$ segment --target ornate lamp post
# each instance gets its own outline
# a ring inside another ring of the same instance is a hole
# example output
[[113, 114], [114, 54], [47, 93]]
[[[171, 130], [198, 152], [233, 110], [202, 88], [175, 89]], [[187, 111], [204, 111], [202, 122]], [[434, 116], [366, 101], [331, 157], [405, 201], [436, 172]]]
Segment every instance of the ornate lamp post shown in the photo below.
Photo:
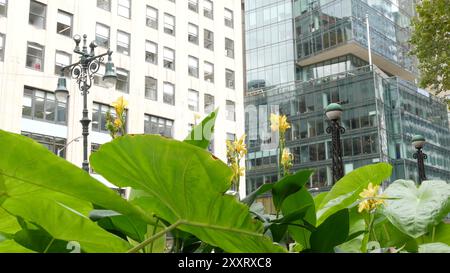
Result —
[[420, 135], [417, 135], [413, 136], [412, 141], [413, 146], [418, 150], [413, 155], [413, 159], [417, 159], [418, 165], [419, 182], [420, 184], [424, 181], [427, 180], [425, 173], [425, 169], [424, 162], [427, 158], [426, 154], [422, 152], [422, 149], [426, 141], [424, 137]]
[[342, 151], [340, 135], [345, 133], [345, 128], [342, 127], [339, 122], [343, 111], [341, 105], [335, 103], [331, 103], [333, 104], [328, 105], [326, 109], [326, 115], [330, 122], [329, 126], [326, 130], [327, 133], [332, 135], [332, 163], [333, 183], [335, 183], [339, 180], [344, 176], [344, 169], [342, 157]]
[[108, 56], [108, 60], [105, 65], [105, 73], [102, 79], [109, 88], [114, 87], [117, 79], [117, 77], [111, 55], [113, 52], [109, 50], [105, 53], [99, 55], [95, 55], [95, 49], [97, 46], [94, 40], [89, 46], [91, 52], [88, 52], [87, 43], [87, 35], [83, 35], [83, 47], [81, 51], [80, 48], [81, 36], [75, 34], [74, 39], [76, 45], [74, 52], [81, 56], [79, 62], [72, 64], [61, 69], [61, 75], [59, 79], [55, 94], [58, 99], [66, 99], [69, 95], [66, 85], [66, 79], [64, 76], [64, 71], [69, 70], [73, 79], [76, 79], [78, 85], [84, 100], [83, 106], [83, 118], [81, 119], [83, 140], [83, 160], [82, 169], [89, 173], [88, 150], [88, 145], [89, 125], [91, 121], [88, 116], [87, 101], [87, 96], [92, 85], [94, 77], [104, 60], [104, 56]]

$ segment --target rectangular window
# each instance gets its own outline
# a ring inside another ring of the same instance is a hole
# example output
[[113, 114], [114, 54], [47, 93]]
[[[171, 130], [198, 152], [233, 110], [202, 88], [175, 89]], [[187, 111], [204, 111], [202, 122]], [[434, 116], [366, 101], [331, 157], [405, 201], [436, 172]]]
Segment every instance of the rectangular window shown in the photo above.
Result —
[[164, 82], [163, 91], [163, 102], [170, 105], [175, 105], [175, 87], [173, 84], [166, 82]]
[[230, 39], [226, 38], [225, 39], [225, 49], [226, 53], [225, 51], [227, 57], [234, 58], [234, 41]]
[[191, 89], [189, 89], [188, 92], [188, 109], [192, 111], [198, 112], [199, 110], [199, 92]]
[[209, 94], [204, 94], [204, 112], [207, 114], [209, 114], [213, 112], [215, 107], [215, 101], [214, 96], [213, 96]]
[[109, 89], [108, 85], [103, 80], [103, 74], [105, 70], [105, 65], [101, 63], [100, 68], [94, 76], [94, 84], [101, 87]]
[[234, 26], [234, 22], [233, 11], [226, 8], [225, 9], [225, 13], [224, 18], [225, 26], [227, 26], [231, 28], [235, 27]]
[[150, 77], [146, 77], [145, 80], [145, 97], [148, 99], [155, 101], [157, 101], [158, 97], [157, 86], [157, 79]]
[[6, 39], [4, 34], [0, 33], [0, 62], [3, 62], [4, 61], [5, 45], [5, 39]]
[[174, 121], [169, 119], [159, 117], [145, 114], [144, 125], [144, 130], [145, 134], [156, 134], [170, 138], [173, 138], [173, 131]]
[[226, 103], [226, 110], [227, 120], [231, 121], [235, 121], [236, 120], [235, 109], [235, 102], [227, 100]]
[[[109, 113], [114, 120], [116, 117], [116, 113], [113, 107], [111, 106], [95, 102], [93, 103], [92, 120], [92, 130], [98, 132], [105, 133], [109, 133], [109, 132], [106, 126], [107, 122], [107, 114], [109, 111]], [[127, 110], [124, 111], [125, 121], [125, 125], [127, 122]]]
[[175, 36], [175, 17], [169, 14], [165, 13], [164, 16], [164, 32], [170, 35], [171, 35]]
[[360, 155], [362, 153], [361, 144], [361, 138], [359, 137], [355, 137], [357, 138], [353, 138], [353, 153], [354, 157], [356, 155]]
[[206, 29], [204, 29], [204, 47], [208, 49], [213, 51], [214, 49], [214, 34], [213, 32]]
[[236, 139], [236, 135], [232, 133], [227, 133], [226, 138], [226, 140], [231, 141], [235, 141]]
[[97, 7], [110, 12], [111, 10], [111, 0], [97, 0]]
[[71, 37], [72, 35], [73, 15], [69, 13], [59, 10], [58, 9], [57, 20], [57, 33], [68, 37]]
[[30, 3], [29, 24], [30, 24], [40, 29], [45, 29], [46, 21], [46, 5], [43, 4], [39, 2], [34, 1], [30, 1]]
[[127, 70], [121, 69], [118, 68], [116, 72], [117, 73], [117, 77], [116, 90], [125, 93], [129, 93], [129, 73]]
[[63, 158], [65, 158], [65, 151], [64, 147], [66, 147], [66, 139], [47, 135], [44, 135], [27, 132], [21, 132], [22, 135], [30, 138], [34, 140], [45, 147], [46, 148], [53, 153]]
[[129, 19], [131, 16], [131, 0], [118, 0], [118, 15]]
[[146, 54], [145, 58], [146, 62], [152, 63], [153, 64], [157, 64], [158, 62], [158, 45], [155, 43], [150, 41], [146, 41]]
[[96, 41], [98, 45], [107, 48], [109, 48], [110, 40], [110, 29], [108, 26], [98, 23], [96, 25]]
[[214, 83], [214, 65], [211, 63], [205, 61], [204, 64], [204, 80], [210, 82]]
[[213, 2], [209, 0], [204, 0], [204, 16], [208, 18], [212, 19], [214, 18], [213, 13]]
[[130, 55], [130, 34], [127, 33], [122, 31], [118, 30], [117, 35], [117, 50], [118, 52], [128, 56]]
[[6, 17], [7, 16], [7, 12], [8, 0], [0, 0], [0, 17], [2, 16]]
[[23, 101], [22, 116], [29, 118], [43, 121], [51, 123], [67, 125], [67, 100], [62, 101], [58, 101], [53, 93], [29, 87], [25, 87], [24, 90]]
[[[56, 51], [55, 58], [55, 75], [60, 75], [61, 73], [62, 68], [71, 64], [71, 55], [65, 52], [61, 51]], [[70, 77], [70, 69], [66, 69], [64, 72], [65, 77]]]
[[199, 74], [199, 62], [198, 58], [192, 57], [194, 56], [189, 56], [188, 59], [188, 74], [191, 76], [198, 78]]
[[147, 6], [146, 19], [146, 25], [149, 27], [156, 29], [158, 29], [158, 11], [157, 9], [150, 6]]
[[164, 50], [163, 54], [164, 60], [164, 68], [169, 68], [167, 69], [175, 70], [175, 51], [169, 48], [165, 47]]
[[45, 50], [44, 46], [35, 43], [29, 42], [28, 43], [27, 50], [26, 67], [39, 71], [43, 71], [44, 69], [44, 54]]
[[188, 0], [188, 9], [197, 13], [198, 13], [198, 0]]
[[226, 70], [226, 87], [231, 89], [235, 89], [235, 72], [231, 70], [227, 69]]
[[197, 45], [198, 45], [199, 39], [198, 34], [199, 36], [198, 30], [198, 26], [194, 24], [189, 23], [188, 26], [188, 41]]

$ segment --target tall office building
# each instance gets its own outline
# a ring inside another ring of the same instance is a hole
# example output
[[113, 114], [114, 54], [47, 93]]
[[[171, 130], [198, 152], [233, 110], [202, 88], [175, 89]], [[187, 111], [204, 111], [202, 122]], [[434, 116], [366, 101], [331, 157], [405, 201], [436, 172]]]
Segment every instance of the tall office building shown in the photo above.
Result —
[[22, 134], [34, 139], [79, 167], [82, 162], [82, 141], [74, 142], [82, 133], [81, 123], [83, 99], [74, 79], [67, 82], [70, 95], [68, 101], [57, 101], [54, 94], [61, 67], [78, 61], [78, 55], [73, 52], [75, 44], [72, 38], [75, 34], [87, 34], [89, 44], [93, 39], [98, 43], [97, 54], [105, 52], [111, 48], [119, 81], [114, 89], [107, 89], [101, 79], [105, 66], [101, 67], [88, 96], [89, 115], [92, 120], [88, 145], [94, 150], [111, 139], [105, 127], [107, 110], [112, 110], [111, 103], [121, 96], [130, 102], [126, 112], [128, 133], [139, 134], [158, 134], [181, 140], [185, 138], [195, 122], [194, 113], [204, 117], [216, 108], [220, 108], [213, 141], [210, 148], [219, 158], [226, 160], [226, 140], [244, 134], [243, 93], [243, 61], [241, 0], [227, 1], [193, 0], [186, 1], [164, 0], [30, 0], [13, 1], [0, 0], [0, 129]]
[[[264, 105], [279, 105], [280, 113], [287, 115], [292, 127], [287, 133], [287, 144], [294, 157], [294, 170], [310, 168], [316, 170], [308, 185], [311, 189], [326, 190], [332, 185], [331, 158], [330, 152], [331, 138], [326, 132], [328, 123], [323, 109], [330, 103], [340, 103], [344, 110], [341, 122], [346, 131], [342, 136], [343, 157], [346, 174], [356, 168], [375, 162], [390, 162], [394, 167], [393, 180], [401, 178], [418, 180], [417, 163], [413, 158], [412, 135], [422, 134], [429, 141], [423, 149], [427, 153], [426, 172], [428, 178], [450, 180], [450, 134], [445, 104], [414, 84], [418, 75], [415, 57], [408, 55], [410, 48], [408, 41], [411, 34], [410, 21], [415, 12], [413, 0], [244, 0], [245, 20], [246, 77], [247, 85], [245, 101], [247, 109], [256, 105], [260, 115], [257, 125], [246, 120], [246, 132], [253, 137], [248, 140], [249, 150], [247, 161], [247, 192], [252, 191], [264, 183], [276, 181], [277, 150], [264, 148], [264, 139], [260, 134], [270, 126], [267, 122], [268, 113], [262, 111]], [[369, 65], [366, 13], [369, 20], [373, 66]], [[263, 128], [255, 134], [256, 127]]]

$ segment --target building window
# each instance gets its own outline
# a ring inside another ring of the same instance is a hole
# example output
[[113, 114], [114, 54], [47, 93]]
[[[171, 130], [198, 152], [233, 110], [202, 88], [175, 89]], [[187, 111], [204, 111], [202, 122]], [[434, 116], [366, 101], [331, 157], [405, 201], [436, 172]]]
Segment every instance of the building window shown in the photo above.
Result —
[[0, 16], [4, 16], [5, 17], [7, 16], [7, 12], [8, 0], [0, 0]]
[[130, 10], [131, 4], [131, 0], [118, 0], [118, 15], [129, 19], [131, 16], [131, 8]]
[[147, 26], [156, 29], [158, 29], [158, 10], [150, 6], [147, 6], [146, 23]]
[[43, 4], [39, 2], [34, 1], [30, 1], [30, 3], [29, 24], [41, 29], [45, 29], [46, 19], [46, 5]]
[[226, 140], [231, 141], [235, 141], [236, 139], [236, 134], [232, 133], [227, 133], [226, 136]]
[[206, 29], [204, 29], [204, 47], [208, 49], [213, 51], [214, 49], [214, 34], [213, 32]]
[[103, 73], [105, 70], [105, 65], [101, 63], [100, 68], [94, 76], [94, 84], [101, 87], [109, 89], [109, 88], [103, 79]]
[[214, 96], [213, 96], [209, 94], [204, 94], [204, 110], [206, 114], [209, 114], [213, 112], [215, 107], [215, 101]]
[[226, 56], [232, 58], [234, 58], [234, 41], [230, 39], [226, 38], [225, 39], [225, 46]]
[[213, 2], [209, 0], [204, 0], [204, 16], [208, 18], [212, 19], [214, 18], [213, 13]]
[[235, 121], [236, 120], [235, 109], [235, 102], [228, 100], [226, 102], [226, 108], [227, 120], [231, 121]]
[[98, 23], [96, 25], [96, 41], [98, 45], [107, 48], [109, 48], [110, 33], [110, 29], [108, 26]]
[[[109, 133], [109, 131], [106, 126], [107, 120], [107, 112], [108, 114], [108, 111], [112, 118], [116, 119], [116, 113], [113, 107], [108, 105], [98, 103], [94, 102], [93, 104], [92, 119], [92, 130], [98, 132], [105, 133]], [[127, 110], [124, 111], [125, 128], [126, 128], [127, 118]]]
[[164, 16], [164, 32], [166, 33], [174, 36], [175, 34], [175, 17], [169, 14], [165, 13]]
[[191, 89], [189, 89], [188, 92], [188, 109], [192, 111], [198, 112], [199, 110], [199, 92]]
[[214, 83], [214, 65], [211, 63], [205, 61], [204, 64], [204, 80], [208, 82]]
[[155, 43], [150, 41], [146, 41], [146, 54], [145, 58], [146, 62], [152, 63], [153, 64], [157, 64], [158, 62], [158, 45]]
[[67, 125], [67, 100], [62, 101], [58, 101], [53, 93], [36, 89], [29, 87], [25, 87], [24, 90], [22, 116], [25, 117], [46, 122]]
[[226, 70], [226, 87], [232, 89], [236, 88], [235, 87], [235, 72], [231, 70], [227, 69]]
[[189, 23], [188, 26], [188, 41], [197, 45], [198, 45], [199, 40], [198, 35], [198, 26], [194, 24]]
[[233, 11], [226, 8], [225, 9], [225, 13], [224, 18], [225, 26], [227, 26], [231, 28], [235, 27], [234, 26], [234, 22]]
[[175, 70], [175, 51], [169, 48], [165, 47], [164, 50], [163, 54], [164, 60], [164, 68], [169, 68], [167, 69]]
[[116, 90], [121, 92], [128, 93], [129, 93], [129, 73], [127, 70], [121, 69], [117, 69], [116, 74], [117, 72], [117, 77]]
[[188, 9], [197, 13], [198, 13], [198, 0], [188, 0]]
[[188, 59], [188, 74], [191, 76], [198, 78], [199, 72], [199, 62], [198, 58], [192, 57], [194, 56], [189, 56]]
[[31, 138], [45, 147], [51, 152], [63, 158], [65, 158], [66, 153], [64, 147], [65, 149], [66, 143], [66, 139], [52, 136], [37, 134], [29, 132], [21, 132], [22, 135]]
[[163, 91], [163, 102], [170, 105], [175, 105], [175, 87], [173, 84], [166, 82], [164, 82]]
[[[55, 75], [60, 75], [61, 73], [62, 68], [67, 66], [71, 64], [71, 55], [65, 52], [61, 51], [56, 51], [55, 58]], [[71, 71], [70, 73], [70, 69], [66, 69], [64, 72], [65, 77], [70, 77]]]
[[59, 10], [58, 9], [57, 20], [57, 33], [65, 36], [70, 37], [72, 36], [72, 32], [73, 16], [72, 14]]
[[0, 34], [0, 62], [3, 62], [4, 60], [5, 44], [5, 35], [1, 33]]
[[27, 50], [26, 67], [39, 71], [43, 71], [44, 69], [44, 56], [45, 50], [44, 46], [35, 43], [29, 42], [28, 43]]
[[97, 0], [97, 7], [110, 12], [111, 10], [111, 0]]
[[157, 101], [158, 97], [157, 86], [157, 79], [150, 77], [146, 77], [145, 80], [145, 97], [148, 99], [155, 101]]
[[145, 116], [144, 125], [144, 130], [145, 134], [155, 134], [167, 137], [169, 138], [173, 138], [173, 129], [174, 121], [172, 120], [146, 114]]
[[130, 34], [127, 33], [122, 31], [118, 31], [117, 40], [117, 50], [118, 52], [128, 56], [130, 55], [129, 49], [130, 51]]

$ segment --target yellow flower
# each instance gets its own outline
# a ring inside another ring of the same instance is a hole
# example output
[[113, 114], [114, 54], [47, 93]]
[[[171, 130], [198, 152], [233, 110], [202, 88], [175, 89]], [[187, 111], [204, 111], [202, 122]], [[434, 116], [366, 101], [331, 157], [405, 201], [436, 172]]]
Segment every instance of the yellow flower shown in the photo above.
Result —
[[114, 120], [114, 126], [117, 128], [121, 128], [123, 124], [122, 123], [121, 119], [118, 118]]
[[374, 187], [372, 183], [369, 183], [368, 188], [363, 190], [364, 191], [360, 193], [360, 197], [365, 198], [359, 204], [358, 208], [358, 212], [360, 213], [365, 210], [368, 212], [370, 212], [382, 205], [386, 202], [381, 198], [385, 197], [382, 195], [378, 195], [379, 186], [375, 186]]
[[289, 151], [289, 149], [285, 148], [284, 149], [282, 153], [281, 162], [281, 164], [284, 166], [288, 168], [291, 167], [293, 158], [293, 156]]
[[271, 114], [270, 121], [271, 119], [271, 128], [273, 132], [280, 131], [280, 133], [284, 134], [285, 133], [287, 129], [291, 128], [290, 125], [287, 120], [287, 117], [284, 115], [281, 116], [276, 114]]
[[111, 104], [115, 109], [116, 113], [118, 116], [122, 116], [123, 113], [125, 108], [128, 106], [128, 102], [125, 100], [123, 96], [120, 96], [116, 101]]
[[232, 166], [231, 165], [233, 171], [234, 177], [240, 177], [244, 175], [245, 169], [246, 168], [240, 167], [237, 163], [233, 163]]
[[245, 141], [246, 136], [245, 134], [237, 141], [236, 141], [233, 143], [234, 149], [235, 150], [237, 154], [239, 154], [241, 158], [246, 154], [247, 154], [247, 151]]

